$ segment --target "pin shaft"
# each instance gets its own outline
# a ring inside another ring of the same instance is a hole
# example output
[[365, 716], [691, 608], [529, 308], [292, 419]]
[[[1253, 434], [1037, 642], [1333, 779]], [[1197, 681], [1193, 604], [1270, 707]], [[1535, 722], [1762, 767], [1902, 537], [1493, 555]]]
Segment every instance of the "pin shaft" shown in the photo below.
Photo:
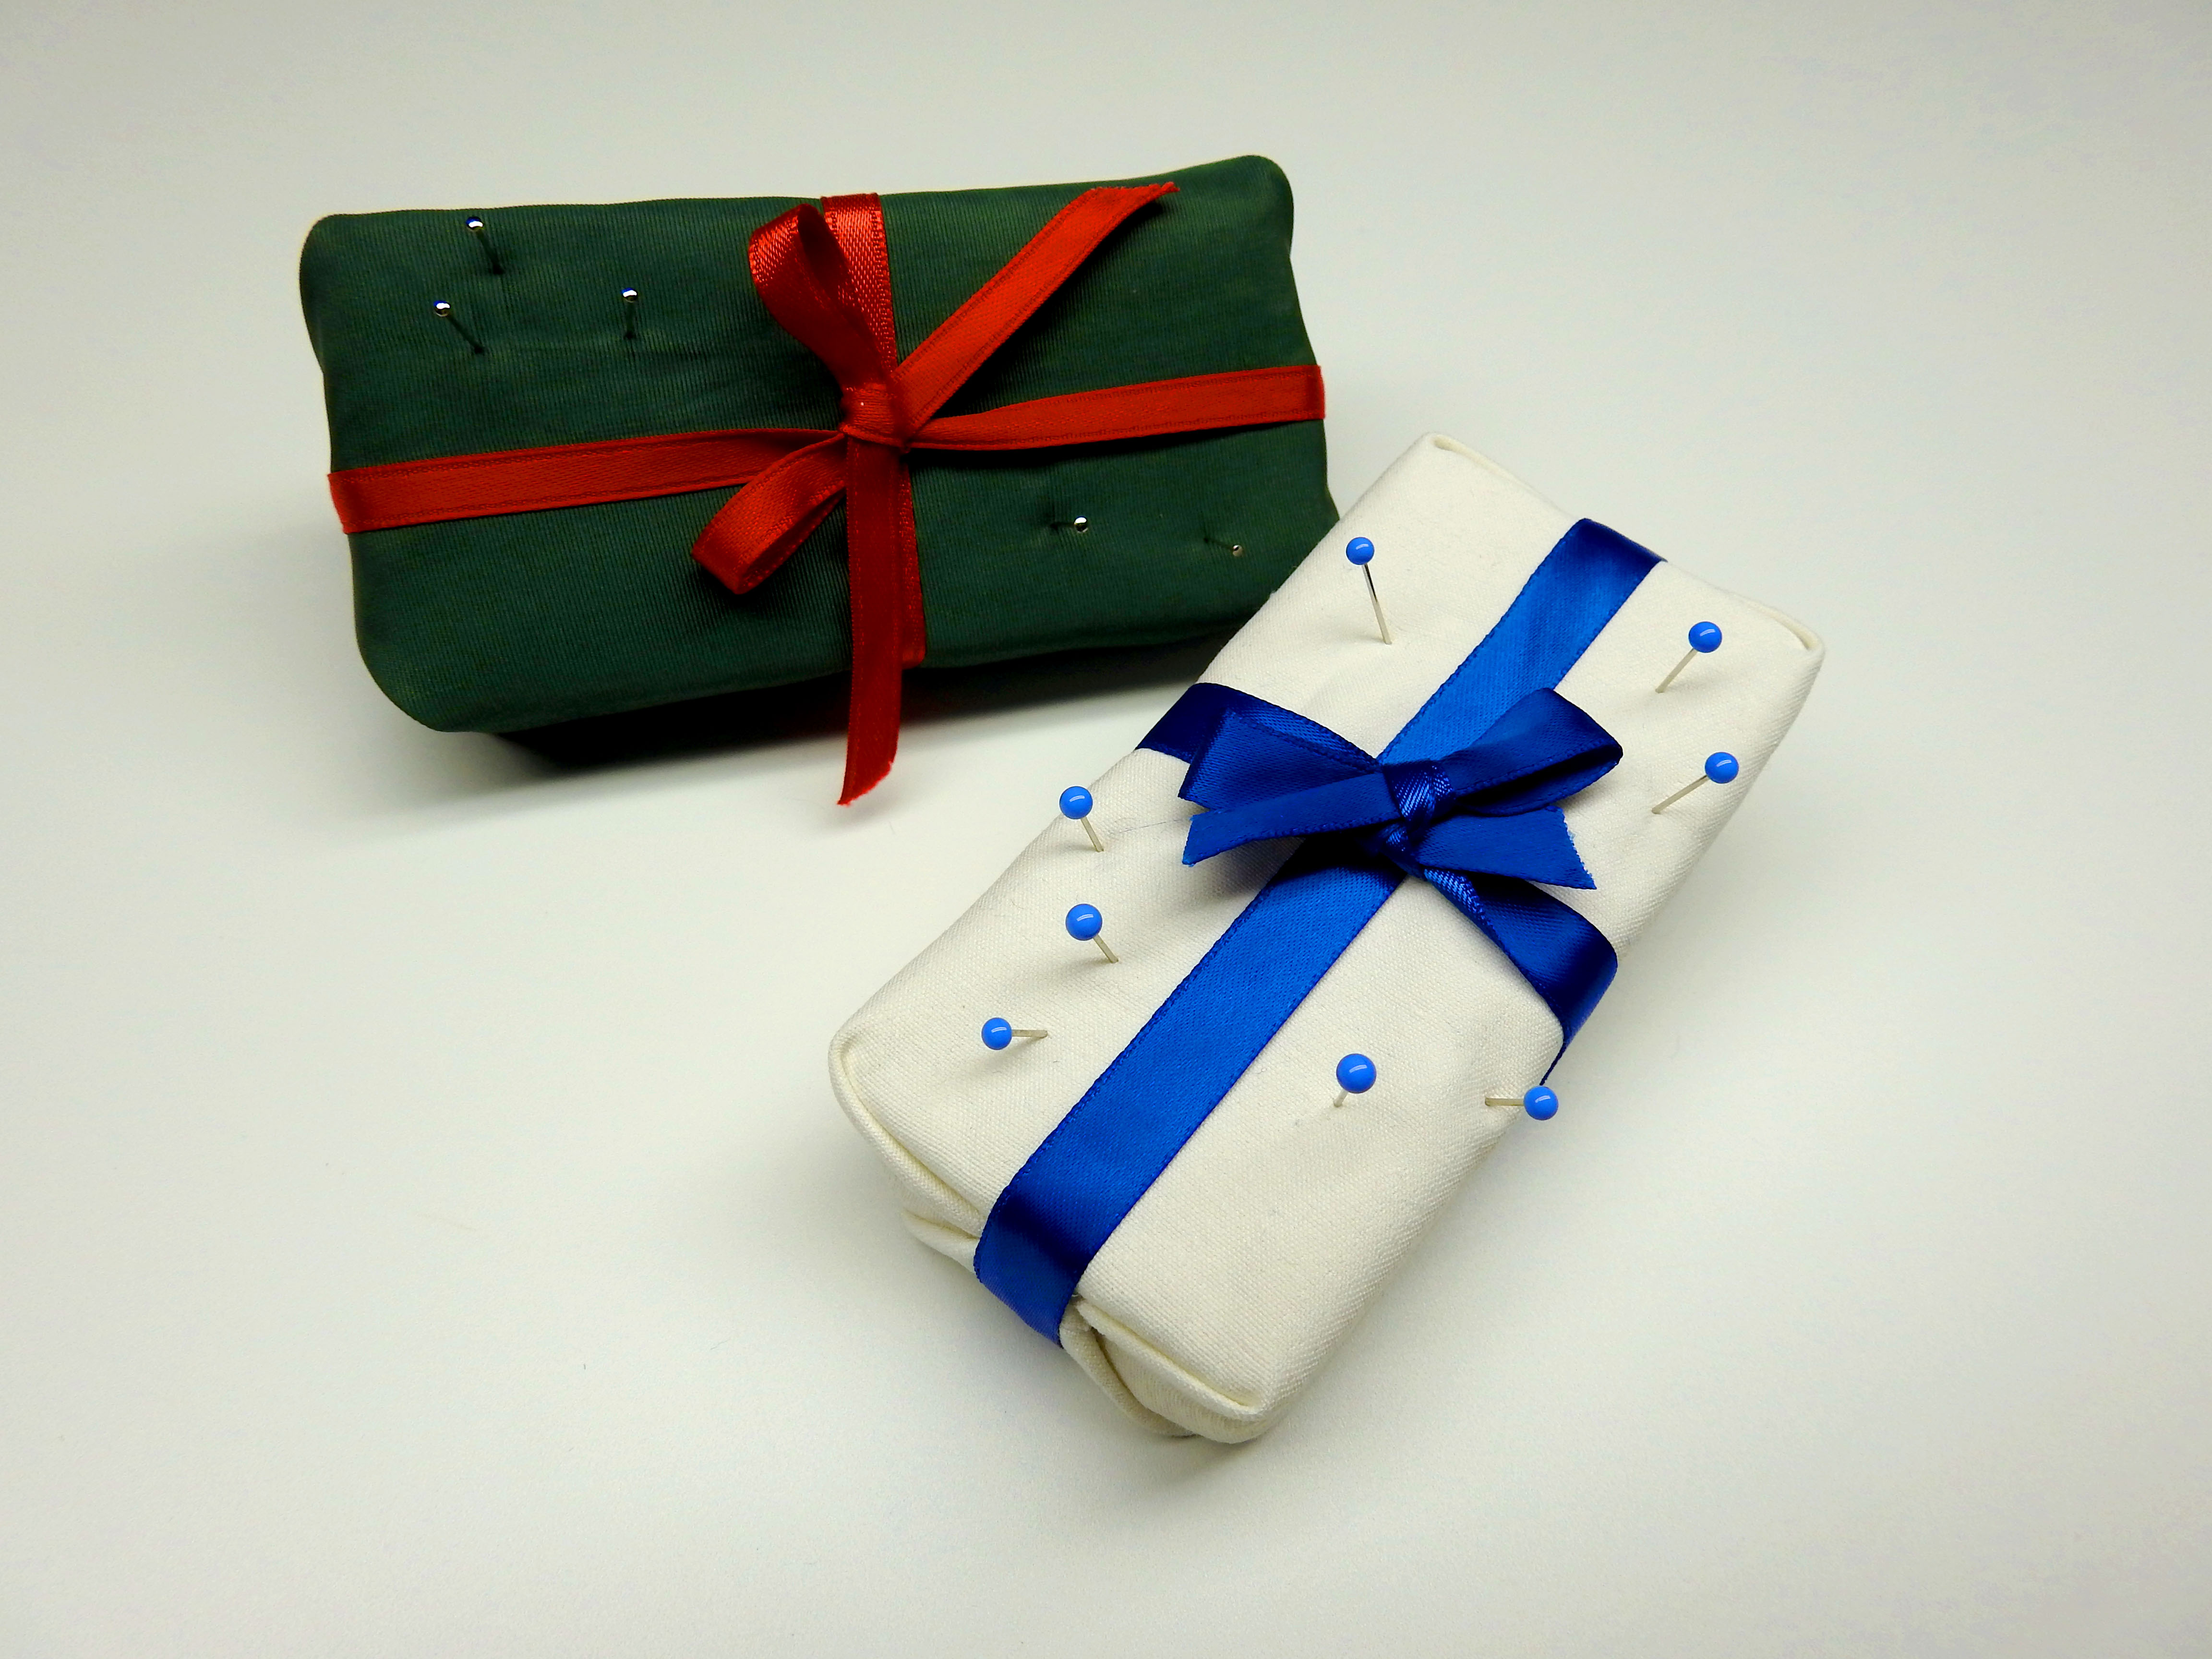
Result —
[[481, 341], [462, 321], [450, 302], [443, 301], [434, 301], [432, 308], [435, 316], [450, 325], [467, 344], [474, 354], [482, 355], [486, 349]]
[[1109, 963], [1118, 963], [1119, 957], [1108, 945], [1102, 936], [1095, 936], [1092, 941], [1101, 951], [1105, 960]]
[[1361, 568], [1367, 582], [1382, 642], [1389, 645], [1394, 643], [1392, 634], [1385, 615], [1373, 577], [1371, 568], [1364, 564]]
[[1086, 816], [1079, 820], [1095, 850], [1102, 854], [1106, 850], [1103, 842], [1089, 817]]
[[1701, 774], [1689, 783], [1655, 805], [1650, 810], [1653, 814], [1662, 813], [1672, 805], [1711, 781], [1706, 775]]
[[485, 255], [490, 274], [503, 276], [503, 264], [488, 225], [481, 217], [472, 216], [464, 220], [465, 227], [476, 240]]
[[1655, 689], [1655, 693], [1664, 693], [1674, 680], [1700, 653], [1693, 647], [1684, 654], [1680, 659], [1658, 684]]

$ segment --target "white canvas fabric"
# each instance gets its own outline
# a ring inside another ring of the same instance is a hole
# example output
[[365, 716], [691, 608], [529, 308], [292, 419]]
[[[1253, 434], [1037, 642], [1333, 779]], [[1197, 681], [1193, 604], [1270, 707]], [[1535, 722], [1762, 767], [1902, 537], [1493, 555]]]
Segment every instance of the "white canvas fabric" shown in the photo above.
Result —
[[[1061, 1345], [1126, 1413], [1152, 1429], [1240, 1442], [1263, 1431], [1294, 1400], [1429, 1219], [1501, 1135], [1528, 1120], [1485, 1097], [1518, 1095], [1539, 1081], [1559, 1040], [1554, 1016], [1499, 951], [1424, 881], [1403, 882], [1125, 1219], [1090, 1266], [1062, 1322]], [[1114, 766], [1093, 787], [1103, 855], [1077, 824], [1056, 817], [967, 913], [860, 1010], [833, 1039], [830, 1068], [839, 1102], [890, 1167], [908, 1226], [924, 1242], [967, 1267], [999, 1193], [1290, 853], [1292, 842], [1258, 844], [1186, 867], [1182, 761], [1140, 750]], [[1429, 435], [1398, 459], [1215, 660], [1205, 677], [1295, 709], [1377, 753], [1480, 641], [1573, 520], [1491, 462], [1446, 437]], [[1797, 713], [1822, 660], [1820, 641], [1777, 612], [1705, 584], [1668, 562], [1645, 579], [1557, 689], [1617, 738], [1626, 757], [1565, 811], [1595, 890], [1550, 890], [1626, 950], [1742, 800]], [[1353, 535], [1369, 536], [1395, 644], [1379, 641], [1364, 580], [1341, 551]], [[1695, 775], [1714, 750], [1735, 753], [1742, 772], [1655, 816], [1650, 807]], [[1692, 623], [1711, 619], [1725, 643], [1655, 696]], [[1081, 901], [1098, 906], [1118, 963], [1066, 935], [1062, 918]], [[1379, 1082], [1339, 1109], [1333, 1068], [1347, 1051], [1374, 1057]], [[994, 1014], [1050, 1036], [993, 1053], [977, 1034]]]

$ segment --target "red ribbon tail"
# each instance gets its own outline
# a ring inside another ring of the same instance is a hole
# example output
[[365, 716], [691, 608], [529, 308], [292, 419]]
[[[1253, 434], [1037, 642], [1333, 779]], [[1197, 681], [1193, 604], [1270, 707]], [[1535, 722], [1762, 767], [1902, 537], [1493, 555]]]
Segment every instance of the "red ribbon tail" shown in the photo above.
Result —
[[902, 458], [897, 471], [898, 526], [902, 610], [901, 619], [901, 660], [904, 666], [916, 666], [923, 661], [927, 652], [927, 628], [920, 574], [910, 472]]
[[899, 732], [901, 687], [897, 664], [890, 665], [887, 677], [879, 677], [882, 665], [872, 665], [872, 673], [856, 660], [851, 682], [846, 765], [839, 805], [850, 805], [880, 783], [889, 773], [896, 757]]
[[879, 783], [890, 770], [897, 750], [909, 594], [919, 592], [906, 581], [913, 547], [909, 501], [902, 456], [885, 446], [849, 439], [847, 457], [847, 515], [852, 645], [847, 758], [841, 805], [849, 804]]

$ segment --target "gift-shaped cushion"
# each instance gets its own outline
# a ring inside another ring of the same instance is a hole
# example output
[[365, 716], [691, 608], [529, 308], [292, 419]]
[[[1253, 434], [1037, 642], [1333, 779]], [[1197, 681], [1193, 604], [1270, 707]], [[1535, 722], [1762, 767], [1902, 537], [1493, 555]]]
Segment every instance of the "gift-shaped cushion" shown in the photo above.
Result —
[[336, 503], [353, 544], [359, 638], [372, 674], [403, 709], [436, 728], [501, 731], [854, 670], [851, 796], [881, 777], [896, 743], [900, 669], [1193, 637], [1244, 618], [1273, 590], [1334, 514], [1325, 486], [1321, 387], [1291, 277], [1291, 194], [1273, 164], [1251, 156], [1132, 183], [845, 198], [690, 200], [331, 216], [313, 228], [301, 258], [303, 303], [326, 385]]
[[1087, 825], [1055, 818], [991, 889], [837, 1034], [830, 1060], [838, 1099], [890, 1169], [908, 1224], [1066, 1349], [1126, 1412], [1152, 1427], [1235, 1442], [1261, 1432], [1293, 1401], [1433, 1213], [1509, 1127], [1553, 1109], [1541, 1082], [1611, 981], [1617, 961], [1740, 804], [1800, 708], [1822, 659], [1818, 640], [1777, 612], [1705, 584], [1613, 531], [1565, 514], [1472, 450], [1432, 435], [1396, 461], [1134, 751], [1092, 786]]

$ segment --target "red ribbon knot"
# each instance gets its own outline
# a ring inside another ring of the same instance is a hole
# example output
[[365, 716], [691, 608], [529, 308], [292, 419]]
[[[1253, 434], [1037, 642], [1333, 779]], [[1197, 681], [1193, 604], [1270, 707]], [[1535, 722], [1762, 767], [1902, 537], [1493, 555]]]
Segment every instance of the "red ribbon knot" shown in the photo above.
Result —
[[850, 438], [885, 445], [903, 453], [911, 447], [916, 424], [908, 418], [898, 399], [889, 388], [858, 387], [846, 390], [841, 400], [840, 430]]

